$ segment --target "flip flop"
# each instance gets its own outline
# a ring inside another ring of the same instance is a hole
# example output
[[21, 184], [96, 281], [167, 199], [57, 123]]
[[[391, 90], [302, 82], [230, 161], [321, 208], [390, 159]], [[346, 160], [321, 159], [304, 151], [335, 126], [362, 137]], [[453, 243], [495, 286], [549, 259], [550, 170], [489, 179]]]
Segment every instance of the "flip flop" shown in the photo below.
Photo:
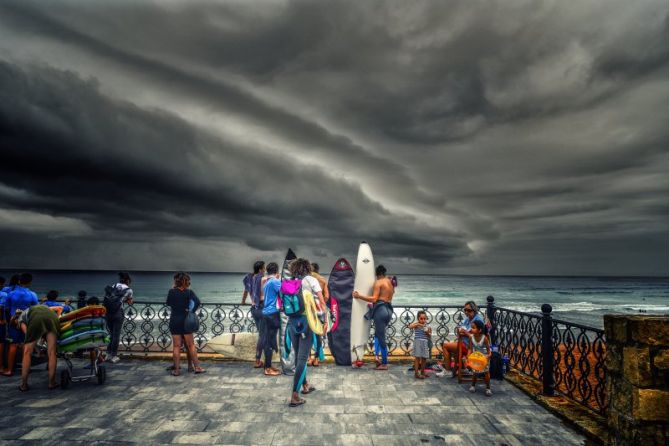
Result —
[[53, 390], [60, 387], [60, 384], [56, 383], [56, 384], [48, 386], [49, 391], [50, 390]]
[[206, 373], [206, 370], [198, 367], [199, 368], [195, 368], [194, 371], [195, 374], [201, 374]]
[[22, 384], [18, 386], [18, 390], [22, 392], [26, 392], [31, 389], [29, 387], [28, 385], [23, 386], [25, 385]]
[[301, 393], [306, 395], [307, 394], [311, 393], [317, 389], [311, 385], [306, 391], [304, 390], [301, 391]]
[[291, 401], [289, 405], [289, 407], [296, 407], [302, 405], [306, 403], [306, 401], [305, 399], [301, 399], [296, 402]]
[[170, 374], [171, 374], [171, 375], [176, 377], [181, 375], [180, 371], [172, 370]]

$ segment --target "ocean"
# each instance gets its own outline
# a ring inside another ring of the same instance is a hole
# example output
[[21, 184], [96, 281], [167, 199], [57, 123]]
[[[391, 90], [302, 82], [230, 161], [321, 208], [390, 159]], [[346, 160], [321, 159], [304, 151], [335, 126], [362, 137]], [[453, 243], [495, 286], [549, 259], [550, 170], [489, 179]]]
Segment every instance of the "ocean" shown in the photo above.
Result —
[[[526, 276], [426, 275], [398, 275], [398, 286], [394, 301], [398, 305], [463, 305], [468, 299], [484, 305], [488, 295], [494, 296], [496, 306], [527, 312], [540, 312], [541, 304], [548, 303], [553, 307], [553, 317], [599, 328], [603, 326], [602, 315], [612, 313], [637, 314], [669, 314], [669, 278], [613, 277], [550, 277]], [[91, 295], [102, 296], [105, 285], [115, 282], [116, 274], [110, 271], [32, 271], [34, 278], [32, 289], [41, 296], [52, 289], [58, 290], [61, 297], [76, 297], [78, 291], [84, 289]], [[243, 273], [192, 273], [192, 288], [204, 303], [237, 303], [241, 301]], [[164, 302], [168, 290], [172, 284], [172, 272], [131, 272], [136, 301]], [[13, 271], [4, 271], [0, 274], [8, 279]]]

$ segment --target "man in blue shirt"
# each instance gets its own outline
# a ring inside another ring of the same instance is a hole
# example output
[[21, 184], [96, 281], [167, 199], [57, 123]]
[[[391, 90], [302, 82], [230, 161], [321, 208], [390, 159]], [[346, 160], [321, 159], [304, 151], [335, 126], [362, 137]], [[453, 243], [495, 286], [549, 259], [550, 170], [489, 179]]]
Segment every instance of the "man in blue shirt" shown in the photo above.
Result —
[[252, 290], [253, 274], [254, 273], [248, 273], [244, 276], [243, 280], [244, 290], [243, 292], [241, 305], [246, 305], [246, 302], [249, 295], [251, 295]]
[[253, 268], [254, 269], [254, 273], [251, 279], [251, 314], [259, 334], [258, 341], [256, 347], [256, 359], [254, 368], [259, 368], [263, 367], [263, 363], [261, 359], [263, 348], [264, 323], [262, 311], [263, 307], [263, 298], [261, 286], [265, 271], [265, 261], [256, 261]]
[[263, 288], [264, 300], [264, 305], [262, 310], [264, 326], [264, 341], [263, 339], [265, 360], [264, 367], [265, 367], [264, 374], [268, 376], [273, 376], [280, 375], [282, 372], [272, 366], [272, 352], [273, 350], [278, 352], [277, 333], [280, 327], [280, 320], [279, 309], [277, 305], [277, 300], [281, 285], [278, 263], [272, 262], [267, 265], [267, 270], [268, 278]]
[[[28, 288], [32, 285], [33, 276], [28, 273], [22, 273], [19, 278], [19, 285], [14, 290], [10, 292], [5, 300], [5, 304], [9, 309], [9, 316], [14, 317], [17, 310], [25, 310], [33, 306], [38, 304], [38, 299], [36, 294]], [[7, 339], [10, 343], [8, 351], [8, 362], [6, 370], [1, 374], [5, 376], [12, 376], [16, 358], [16, 354], [18, 346], [23, 344], [25, 339], [25, 335], [22, 330], [9, 324], [7, 331]]]

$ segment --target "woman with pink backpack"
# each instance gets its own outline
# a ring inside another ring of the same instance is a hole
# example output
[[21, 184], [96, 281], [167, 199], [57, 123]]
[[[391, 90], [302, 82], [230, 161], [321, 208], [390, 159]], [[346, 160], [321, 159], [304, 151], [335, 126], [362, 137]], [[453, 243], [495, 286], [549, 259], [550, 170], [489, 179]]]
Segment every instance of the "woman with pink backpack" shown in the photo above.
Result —
[[304, 304], [302, 290], [310, 291], [314, 298], [323, 299], [322, 290], [316, 278], [311, 275], [311, 266], [309, 260], [299, 258], [290, 263], [290, 272], [294, 278], [284, 281], [281, 286], [281, 293], [283, 310], [289, 318], [288, 332], [292, 348], [295, 350], [296, 366], [293, 382], [290, 407], [295, 407], [303, 404], [307, 401], [299, 396], [300, 388], [302, 394], [306, 395], [316, 390], [313, 386], [310, 386], [307, 380], [307, 363], [313, 340], [313, 333], [304, 314]]

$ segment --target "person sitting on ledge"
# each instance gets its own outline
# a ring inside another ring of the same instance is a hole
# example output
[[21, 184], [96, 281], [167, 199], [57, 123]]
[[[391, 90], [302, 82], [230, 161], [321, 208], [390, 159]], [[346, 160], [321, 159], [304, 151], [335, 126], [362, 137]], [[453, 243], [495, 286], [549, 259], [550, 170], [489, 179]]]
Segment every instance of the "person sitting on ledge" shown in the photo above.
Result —
[[[456, 328], [456, 334], [462, 336], [463, 336], [461, 347], [463, 357], [467, 355], [469, 344], [469, 335], [471, 334], [472, 322], [478, 319], [481, 323], [485, 323], [482, 317], [478, 312], [478, 307], [472, 300], [465, 303], [463, 311], [466, 314], [460, 326]], [[458, 340], [443, 343], [443, 356], [444, 360], [443, 365], [446, 370], [452, 370], [452, 360], [451, 355], [457, 356]]]

